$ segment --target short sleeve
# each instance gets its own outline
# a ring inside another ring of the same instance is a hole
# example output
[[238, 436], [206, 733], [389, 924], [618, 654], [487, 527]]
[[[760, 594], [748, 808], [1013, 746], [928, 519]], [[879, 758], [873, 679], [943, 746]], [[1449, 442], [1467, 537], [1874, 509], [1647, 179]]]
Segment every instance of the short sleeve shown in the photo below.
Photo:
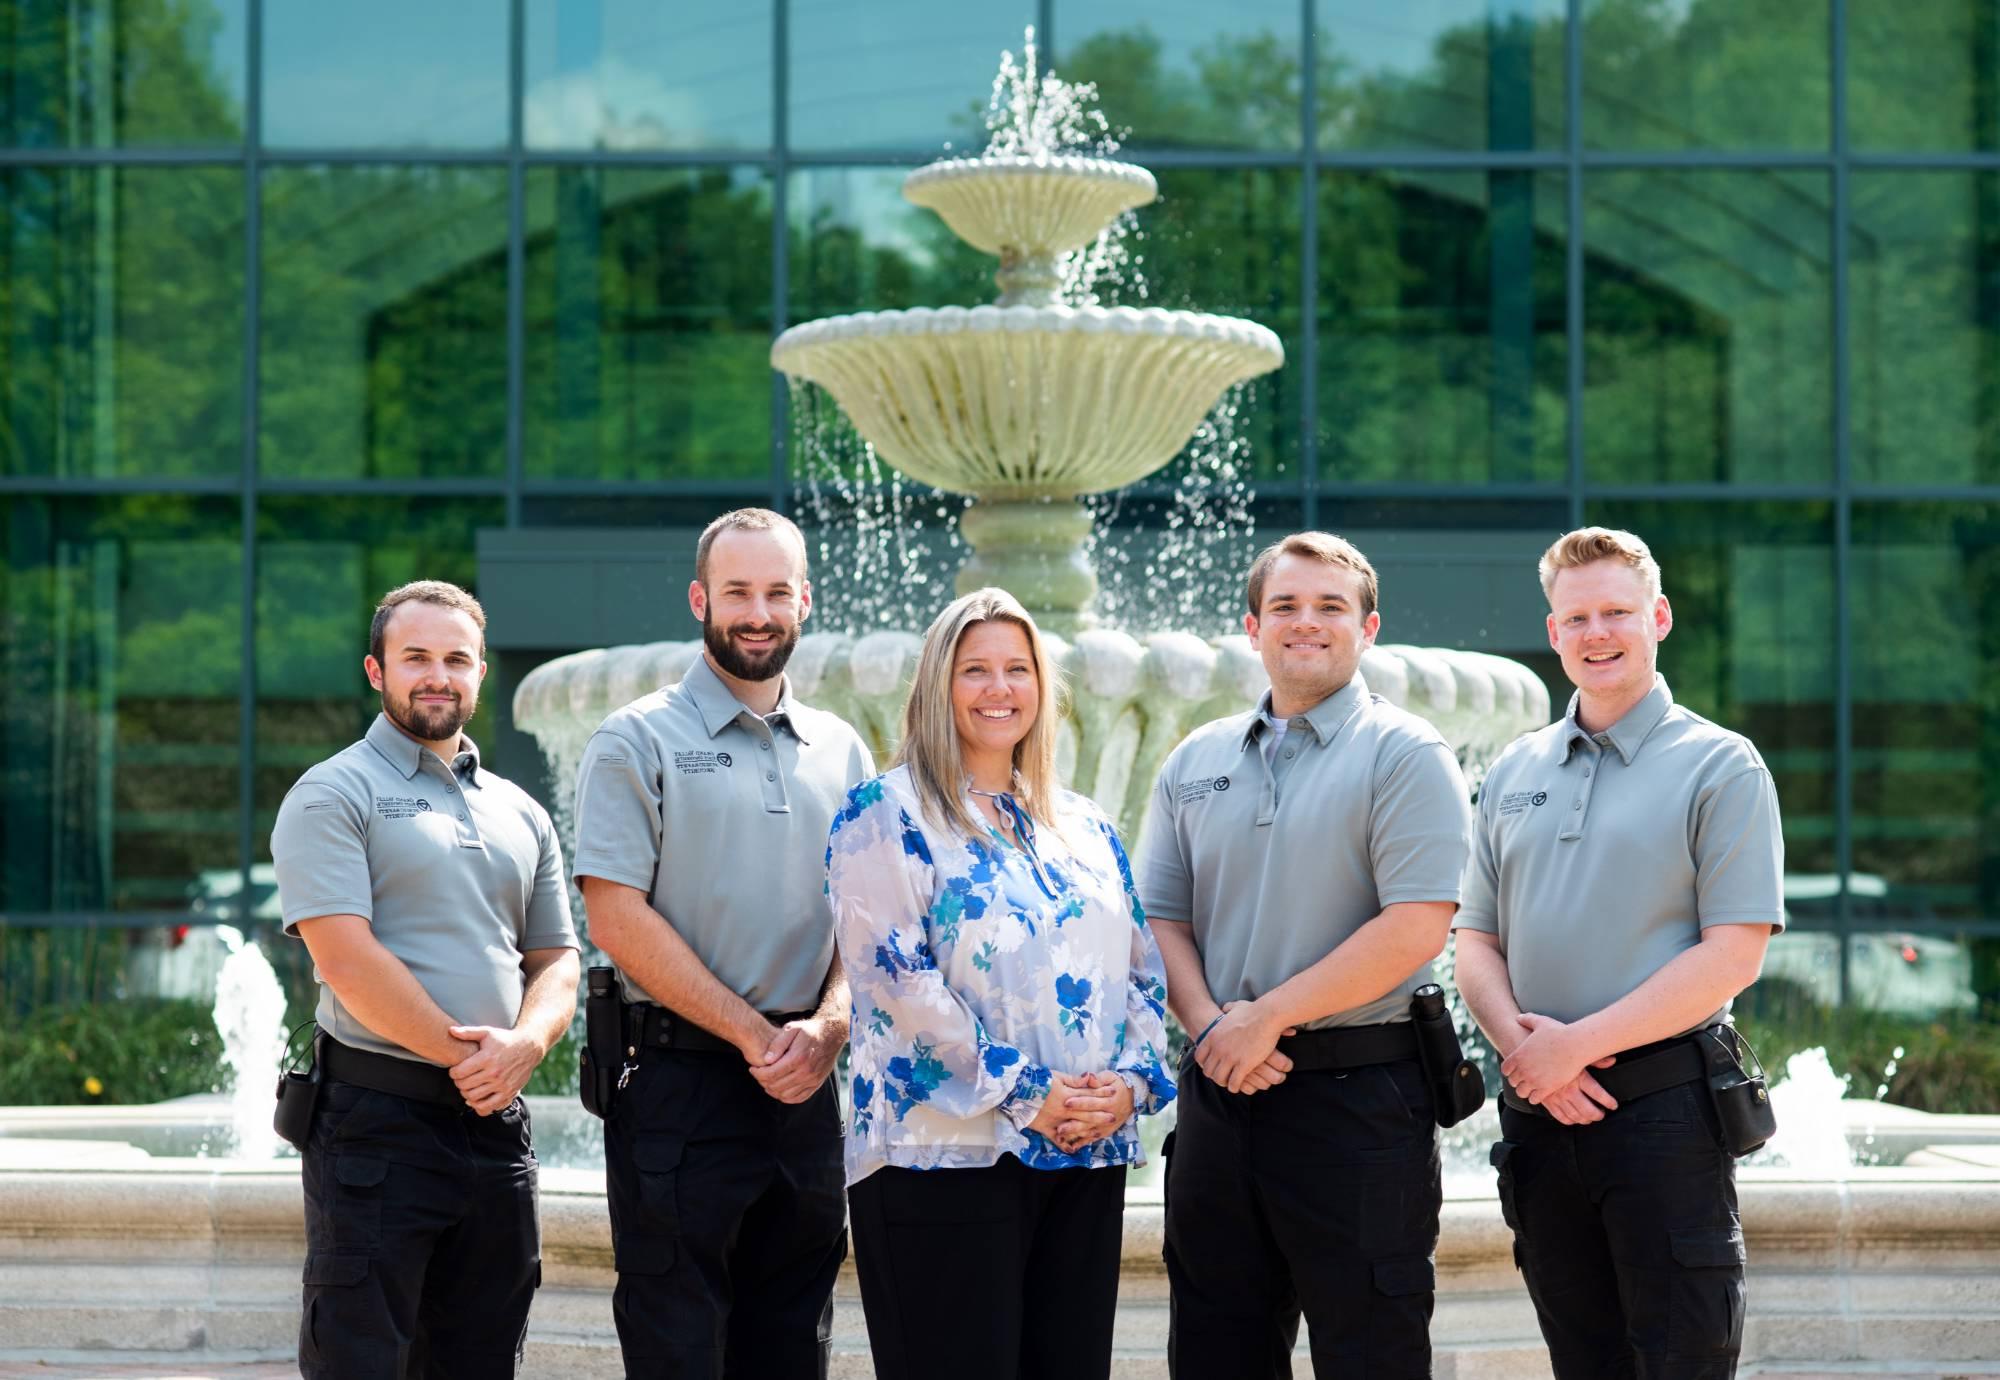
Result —
[[298, 922], [329, 915], [352, 914], [372, 920], [372, 890], [366, 850], [366, 809], [328, 783], [301, 781], [285, 796], [270, 840], [286, 935], [297, 936]]
[[1154, 788], [1151, 814], [1144, 831], [1138, 871], [1138, 895], [1144, 911], [1152, 920], [1187, 923], [1193, 920], [1193, 886], [1178, 827], [1174, 764], [1177, 758], [1170, 756]]
[[535, 822], [540, 844], [533, 889], [528, 903], [525, 925], [520, 945], [523, 950], [561, 948], [580, 949], [574, 925], [559, 838], [546, 813], [536, 808]]
[[1431, 741], [1408, 752], [1392, 766], [1374, 798], [1369, 837], [1371, 867], [1380, 906], [1406, 902], [1459, 902], [1465, 873], [1471, 821], [1467, 789], [1454, 757], [1444, 743]]
[[1768, 770], [1760, 766], [1739, 772], [1705, 794], [1698, 803], [1695, 839], [1697, 915], [1702, 928], [1720, 924], [1763, 923], [1784, 926], [1782, 826], [1774, 784]]
[[[1471, 837], [1458, 910], [1452, 921], [1453, 928], [1498, 934], [1498, 888], [1497, 859], [1493, 845], [1495, 818], [1494, 805], [1499, 793], [1485, 788], [1472, 820]], [[1494, 777], [1489, 773], [1486, 786], [1491, 787]]]
[[590, 875], [651, 893], [658, 862], [663, 800], [660, 765], [654, 755], [618, 733], [601, 727], [588, 741], [579, 768], [575, 817], [576, 856], [573, 871], [578, 880]]

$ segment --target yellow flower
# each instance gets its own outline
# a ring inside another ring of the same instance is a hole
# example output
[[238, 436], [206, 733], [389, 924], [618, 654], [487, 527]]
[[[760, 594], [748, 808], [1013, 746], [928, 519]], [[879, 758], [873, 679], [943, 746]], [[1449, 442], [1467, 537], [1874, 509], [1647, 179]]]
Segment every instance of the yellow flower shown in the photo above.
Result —
[[95, 1075], [87, 1076], [83, 1083], [83, 1089], [86, 1094], [93, 1097], [101, 1095], [103, 1091], [103, 1084]]

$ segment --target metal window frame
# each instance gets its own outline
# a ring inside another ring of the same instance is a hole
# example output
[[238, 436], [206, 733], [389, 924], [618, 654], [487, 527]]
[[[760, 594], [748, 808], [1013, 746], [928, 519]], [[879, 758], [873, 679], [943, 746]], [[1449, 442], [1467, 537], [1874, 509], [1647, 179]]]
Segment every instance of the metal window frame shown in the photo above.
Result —
[[[1563, 134], [1561, 146], [1526, 150], [1344, 150], [1319, 146], [1318, 0], [1298, 0], [1300, 95], [1298, 148], [1283, 150], [1128, 148], [1134, 159], [1166, 169], [1288, 169], [1301, 173], [1298, 369], [1302, 372], [1297, 474], [1257, 485], [1259, 496], [1299, 502], [1306, 523], [1318, 524], [1324, 502], [1540, 499], [1563, 503], [1574, 525], [1597, 503], [1623, 501], [1820, 501], [1832, 505], [1835, 604], [1834, 801], [1837, 894], [1832, 927], [1847, 937], [1859, 931], [1847, 889], [1854, 856], [1852, 549], [1856, 501], [2000, 501], [2000, 483], [1899, 486], [1857, 482], [1853, 471], [1849, 269], [1853, 173], [1859, 170], [2000, 172], [2000, 150], [1962, 153], [1856, 153], [1848, 131], [1848, 0], [1828, 0], [1830, 143], [1825, 150], [1622, 152], [1586, 148], [1583, 137], [1583, 0], [1565, 0]], [[243, 450], [235, 473], [176, 478], [0, 476], [0, 496], [235, 495], [242, 522], [238, 851], [246, 896], [255, 852], [257, 519], [263, 495], [440, 496], [501, 497], [508, 527], [521, 527], [527, 500], [570, 497], [703, 497], [791, 506], [789, 393], [783, 378], [771, 375], [768, 467], [737, 478], [633, 481], [531, 478], [525, 471], [525, 189], [528, 172], [541, 167], [737, 167], [762, 169], [771, 188], [771, 313], [774, 333], [790, 323], [789, 179], [795, 170], [919, 165], [934, 151], [893, 147], [832, 150], [794, 146], [789, 110], [792, 0], [771, 0], [771, 121], [769, 147], [641, 151], [531, 149], [525, 141], [526, 0], [507, 0], [507, 130], [504, 144], [488, 149], [268, 148], [263, 145], [264, 0], [247, 0], [243, 139], [235, 145], [180, 148], [0, 148], [0, 169], [69, 167], [234, 168], [244, 174]], [[1829, 176], [1833, 464], [1829, 478], [1812, 484], [1592, 484], [1587, 476], [1583, 427], [1586, 178], [1595, 172], [1631, 170], [1809, 170]], [[1319, 187], [1322, 172], [1402, 169], [1561, 172], [1565, 177], [1566, 466], [1561, 481], [1478, 484], [1356, 483], [1322, 472], [1319, 460]], [[488, 478], [300, 480], [259, 475], [262, 170], [296, 166], [487, 166], [507, 172], [505, 472]], [[1059, 53], [1058, 0], [1035, 0], [1040, 43], [1053, 61]], [[1968, 932], [2000, 932], [1998, 917], [1960, 926]], [[1849, 984], [1843, 943], [1841, 991]]]

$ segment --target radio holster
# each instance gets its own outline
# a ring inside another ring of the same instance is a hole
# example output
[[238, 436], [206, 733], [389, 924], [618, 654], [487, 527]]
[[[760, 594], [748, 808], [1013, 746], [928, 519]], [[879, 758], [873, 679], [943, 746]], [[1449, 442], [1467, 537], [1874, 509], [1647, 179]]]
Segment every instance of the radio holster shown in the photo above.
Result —
[[580, 1050], [579, 1096], [585, 1110], [596, 1116], [607, 1119], [612, 1112], [625, 1060], [625, 1005], [614, 968], [600, 965], [589, 968], [586, 977], [585, 1014], [585, 1038]]
[[1719, 1022], [1702, 1029], [1698, 1037], [1707, 1065], [1706, 1083], [1720, 1126], [1725, 1147], [1735, 1157], [1747, 1156], [1763, 1146], [1776, 1131], [1776, 1121], [1763, 1068], [1753, 1049], [1730, 1022]]
[[302, 1152], [306, 1148], [322, 1084], [319, 1045], [325, 1034], [316, 1028], [304, 1047], [306, 1065], [301, 1069], [289, 1051], [291, 1040], [287, 1041], [286, 1062], [277, 1081], [273, 1128], [279, 1137]]
[[1449, 1128], [1476, 1112], [1485, 1101], [1486, 1091], [1479, 1068], [1463, 1054], [1455, 1028], [1444, 1003], [1442, 988], [1437, 983], [1426, 983], [1412, 992], [1410, 1007], [1420, 1064], [1432, 1094], [1437, 1125]]

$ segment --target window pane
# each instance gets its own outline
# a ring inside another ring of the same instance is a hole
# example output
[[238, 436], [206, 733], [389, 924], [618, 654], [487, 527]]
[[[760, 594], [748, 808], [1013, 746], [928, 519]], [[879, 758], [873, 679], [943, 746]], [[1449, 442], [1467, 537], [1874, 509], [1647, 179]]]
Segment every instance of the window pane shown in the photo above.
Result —
[[[472, 589], [476, 584], [476, 529], [502, 525], [505, 506], [498, 500], [266, 496], [259, 502], [256, 595], [257, 677], [255, 798], [256, 856], [269, 862], [269, 835], [284, 795], [307, 768], [360, 738], [380, 706], [380, 695], [369, 687], [363, 667], [373, 609], [385, 592], [413, 579], [444, 579]], [[491, 756], [486, 726], [492, 719], [489, 693], [466, 731], [482, 748], [482, 760], [506, 773]]]
[[1328, 149], [1383, 149], [1510, 150], [1560, 147], [1564, 144], [1565, 78], [1563, 0], [1408, 0], [1391, 6], [1376, 0], [1318, 0], [1318, 122], [1319, 146]]
[[2000, 677], [2000, 503], [1855, 504], [1852, 558], [1854, 843], [1856, 885], [1879, 893], [1866, 910], [1870, 918], [1900, 924], [2000, 919], [2000, 717], [1991, 710]]
[[959, 240], [935, 213], [907, 202], [900, 193], [908, 168], [831, 168], [794, 171], [788, 186], [789, 319], [795, 323], [841, 313], [922, 306], [973, 305], [994, 301], [999, 292], [992, 279], [999, 262]]
[[246, 0], [200, 0], [177, 6], [110, 0], [0, 4], [0, 147], [224, 146], [242, 139]]
[[241, 464], [243, 293], [242, 175], [223, 169], [15, 168], [0, 173], [0, 394], [0, 473], [67, 477], [188, 476], [237, 472]]
[[2000, 12], [1987, 0], [1847, 0], [1848, 113], [1851, 145], [1859, 151], [1912, 150], [1968, 152], [2000, 148]]
[[960, 153], [975, 152], [985, 144], [984, 114], [1002, 50], [1020, 55], [1025, 27], [1034, 23], [1035, 5], [1018, 1], [991, 6], [940, 5], [928, 0], [791, 0], [789, 18], [789, 132], [793, 147], [818, 150], [908, 149], [929, 154], [948, 144]]
[[0, 788], [6, 825], [1, 834], [0, 911], [81, 910], [185, 910], [208, 882], [223, 878], [233, 892], [239, 869], [239, 780], [241, 625], [240, 506], [236, 500], [154, 495], [99, 499], [0, 498], [6, 533], [0, 596], [7, 634], [0, 642], [5, 674], [0, 696]]
[[1808, 888], [1834, 874], [1834, 653], [1835, 619], [1831, 505], [1823, 503], [1600, 503], [1587, 505], [1586, 521], [1633, 531], [1647, 542], [1661, 567], [1663, 588], [1674, 610], [1673, 630], [1659, 648], [1659, 665], [1678, 703], [1751, 740], [1773, 774], [1783, 819], [1788, 889]]
[[562, 167], [532, 170], [527, 179], [526, 471], [532, 476], [635, 479], [768, 477], [771, 455], [771, 202], [767, 175], [755, 169], [600, 169]]
[[635, 150], [642, 149], [751, 149], [768, 146], [772, 138], [772, 0], [697, 7], [637, 6], [594, 0], [527, 0], [524, 138], [530, 148]]
[[1586, 176], [1585, 371], [1584, 416], [1587, 474], [1597, 483], [1821, 483], [1831, 476], [1829, 188], [1823, 173], [1765, 170], [1604, 173]]
[[[1139, 212], [1140, 236], [1132, 251], [1146, 288], [1143, 301], [1130, 286], [1111, 300], [1135, 306], [1155, 306], [1250, 318], [1279, 334], [1290, 364], [1247, 385], [1232, 423], [1236, 440], [1248, 446], [1247, 465], [1239, 456], [1235, 468], [1259, 479], [1299, 476], [1300, 390], [1307, 385], [1295, 369], [1301, 347], [1302, 178], [1296, 171], [1275, 169], [1157, 169], [1161, 200]], [[1151, 483], [1178, 483], [1172, 466]]]
[[345, 0], [342, 4], [268, 3], [263, 10], [263, 138], [268, 146], [295, 148], [494, 148], [508, 139], [508, 7], [485, 0], [429, 0], [417, 5], [395, 0]]
[[1646, 150], [1713, 149], [1826, 149], [1829, 145], [1830, 24], [1827, 0], [1731, 0], [1727, 3], [1635, 4], [1628, 0], [1586, 0], [1583, 40], [1583, 138], [1587, 147]]
[[1279, 149], [1298, 147], [1300, 136], [1299, 0], [1247, 0], [1224, 9], [1194, 0], [1165, 0], [1142, 8], [1112, 0], [1059, 0], [1056, 23], [1058, 73], [1067, 80], [1097, 84], [1100, 106], [1114, 127], [1129, 129], [1128, 144], [1135, 149], [1167, 147]]
[[1564, 253], [1566, 211], [1563, 179], [1556, 174], [1425, 171], [1322, 174], [1319, 222], [1319, 451], [1321, 481], [1402, 483], [1561, 482], [1566, 472]]
[[495, 168], [342, 166], [270, 168], [264, 172], [261, 469], [267, 475], [311, 478], [498, 476], [505, 471], [507, 176]]
[[1991, 285], [2000, 266], [2000, 174], [1937, 171], [1855, 172], [1850, 250], [1850, 369], [1853, 458], [1857, 477], [1877, 483], [1992, 483], [2000, 479], [2000, 364], [1994, 353], [2000, 313]]

